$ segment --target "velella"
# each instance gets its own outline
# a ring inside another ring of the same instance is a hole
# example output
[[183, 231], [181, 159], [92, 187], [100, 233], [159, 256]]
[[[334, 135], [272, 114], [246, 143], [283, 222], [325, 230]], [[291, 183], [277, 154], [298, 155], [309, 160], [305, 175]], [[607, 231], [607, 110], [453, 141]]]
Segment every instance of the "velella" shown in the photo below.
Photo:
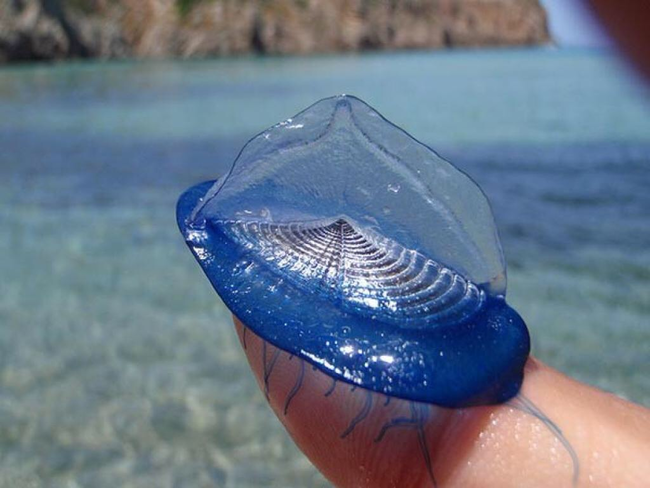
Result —
[[488, 199], [472, 179], [357, 98], [345, 95], [324, 99], [295, 116], [259, 134], [247, 143], [226, 175], [190, 188], [178, 199], [177, 220], [185, 240], [221, 299], [242, 323], [273, 346], [312, 365], [333, 379], [390, 397], [453, 408], [502, 403], [518, 394], [531, 344], [524, 320], [505, 302], [506, 280], [505, 262]]

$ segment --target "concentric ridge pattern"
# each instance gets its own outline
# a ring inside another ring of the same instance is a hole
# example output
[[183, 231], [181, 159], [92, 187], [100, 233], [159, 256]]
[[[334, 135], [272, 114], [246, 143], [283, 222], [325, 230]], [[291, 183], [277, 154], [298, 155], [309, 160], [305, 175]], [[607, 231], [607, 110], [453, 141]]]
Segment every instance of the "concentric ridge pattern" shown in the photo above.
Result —
[[377, 320], [411, 328], [432, 327], [459, 322], [473, 316], [485, 303], [485, 291], [453, 270], [370, 230], [361, 230], [345, 219], [339, 218], [335, 220], [285, 223], [275, 223], [241, 220], [220, 220], [213, 223], [221, 227], [230, 238], [241, 244], [282, 279], [292, 283], [304, 290], [324, 295], [340, 304], [344, 310], [365, 315]]

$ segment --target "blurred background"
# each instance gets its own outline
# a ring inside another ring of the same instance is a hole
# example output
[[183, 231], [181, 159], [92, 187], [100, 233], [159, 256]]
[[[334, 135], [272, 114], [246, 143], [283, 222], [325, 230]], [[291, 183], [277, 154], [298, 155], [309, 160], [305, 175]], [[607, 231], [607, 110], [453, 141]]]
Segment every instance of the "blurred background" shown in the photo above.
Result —
[[647, 89], [624, 61], [585, 5], [571, 0], [141, 0], [0, 0], [0, 487], [228, 487], [329, 487], [291, 442], [257, 390], [239, 346], [228, 314], [190, 254], [175, 226], [175, 200], [186, 187], [224, 173], [248, 138], [326, 96], [343, 93], [355, 94], [473, 176], [491, 199], [509, 267], [509, 299], [532, 329], [534, 355], [569, 375], [650, 407], [650, 190], [650, 115]]

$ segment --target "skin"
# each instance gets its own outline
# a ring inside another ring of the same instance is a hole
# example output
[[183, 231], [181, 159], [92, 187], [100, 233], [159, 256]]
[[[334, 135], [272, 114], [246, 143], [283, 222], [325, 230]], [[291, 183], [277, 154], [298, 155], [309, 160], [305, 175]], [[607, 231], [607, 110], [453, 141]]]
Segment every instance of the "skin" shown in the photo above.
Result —
[[[325, 395], [332, 387], [332, 379], [304, 362], [264, 342], [235, 318], [236, 328], [252, 370], [271, 407], [296, 443], [314, 464], [335, 486], [344, 488], [433, 487], [519, 487], [646, 487], [650, 477], [650, 411], [642, 407], [576, 381], [532, 358], [528, 362], [521, 394], [557, 425], [577, 457], [577, 465], [562, 441], [545, 423], [521, 409], [517, 400], [509, 404], [452, 410], [431, 406], [422, 407], [430, 416], [421, 429], [430, 459], [431, 473], [427, 467], [416, 426], [389, 429], [380, 441], [376, 442], [383, 425], [396, 418], [411, 418], [411, 402], [392, 398], [387, 406], [385, 396], [339, 382], [329, 396]], [[354, 418], [368, 406], [368, 415], [343, 438]], [[302, 371], [303, 379], [300, 389], [294, 390]], [[290, 396], [290, 401], [285, 415], [286, 401]]]
[[584, 0], [595, 12], [617, 44], [634, 63], [638, 70], [649, 80], [650, 76], [650, 31], [648, 27], [650, 20], [650, 11], [646, 1], [632, 0]]

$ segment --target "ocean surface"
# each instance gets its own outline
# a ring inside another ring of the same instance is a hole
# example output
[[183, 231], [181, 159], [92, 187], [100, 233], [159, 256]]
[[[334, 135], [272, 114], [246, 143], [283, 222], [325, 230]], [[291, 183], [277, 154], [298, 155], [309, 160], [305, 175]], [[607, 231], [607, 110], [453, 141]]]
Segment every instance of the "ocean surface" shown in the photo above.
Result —
[[531, 328], [534, 353], [549, 364], [584, 381], [650, 407], [650, 97], [611, 53], [544, 49], [360, 55], [305, 58], [253, 58], [188, 62], [78, 63], [0, 68], [0, 487], [143, 487], [323, 487], [329, 485], [291, 443], [258, 391], [236, 339], [229, 316], [183, 243], [174, 221], [175, 200], [184, 188], [225, 172], [246, 139], [325, 96], [341, 93], [357, 95], [473, 176], [491, 199], [509, 267], [509, 299]]

